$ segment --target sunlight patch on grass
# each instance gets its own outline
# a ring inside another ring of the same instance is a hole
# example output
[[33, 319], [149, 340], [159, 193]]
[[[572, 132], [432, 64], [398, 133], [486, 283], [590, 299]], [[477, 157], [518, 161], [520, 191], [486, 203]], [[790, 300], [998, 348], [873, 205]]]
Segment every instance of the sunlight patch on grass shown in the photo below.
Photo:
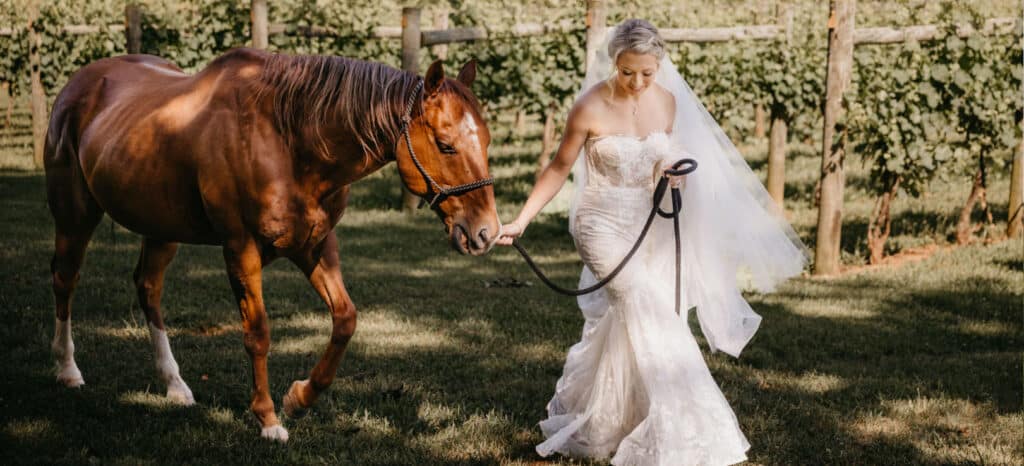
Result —
[[47, 431], [52, 431], [56, 428], [52, 421], [45, 419], [24, 419], [20, 420], [8, 421], [3, 428], [3, 432], [10, 436], [23, 441], [32, 440], [37, 440], [46, 435]]
[[325, 333], [324, 335], [313, 335], [301, 337], [291, 337], [285, 338], [273, 344], [271, 351], [278, 354], [290, 354], [294, 355], [315, 354], [324, 350], [329, 335]]
[[226, 272], [224, 269], [201, 267], [193, 266], [184, 272], [185, 278], [194, 279], [221, 278], [227, 278]]
[[492, 411], [484, 415], [474, 414], [460, 424], [452, 425], [433, 434], [417, 437], [413, 442], [426, 450], [433, 452], [437, 457], [442, 458], [447, 462], [460, 462], [476, 460], [493, 460], [507, 455], [510, 445], [508, 441], [516, 432], [515, 424], [506, 416], [496, 413]]
[[863, 443], [871, 443], [883, 438], [894, 439], [900, 438], [906, 436], [910, 430], [909, 426], [905, 422], [879, 415], [873, 415], [866, 418], [860, 419], [852, 425], [852, 429], [858, 435], [857, 439]]
[[[111, 243], [109, 229], [109, 220], [105, 220], [98, 228], [94, 238], [98, 239], [90, 242], [88, 248], [89, 254], [108, 253], [132, 256], [138, 253], [141, 242], [136, 234], [126, 230], [118, 231], [116, 235], [116, 239]], [[47, 247], [53, 249], [52, 241], [46, 241]]]
[[[875, 305], [870, 308], [855, 306], [851, 306], [852, 302], [849, 300], [842, 302], [828, 300], [802, 299], [800, 300], [779, 300], [778, 302], [785, 304], [786, 308], [794, 314], [799, 316], [806, 317], [840, 319], [858, 319], [863, 320], [876, 318], [879, 314]], [[770, 302], [775, 299], [770, 299], [765, 302]]]
[[[147, 327], [133, 324], [126, 321], [123, 326], [119, 327], [106, 326], [100, 327], [95, 327], [93, 331], [97, 334], [106, 337], [128, 340], [148, 340], [150, 335]], [[173, 337], [175, 333], [173, 330], [169, 332], [169, 336]]]
[[[433, 351], [454, 348], [456, 344], [449, 335], [403, 317], [399, 317], [389, 312], [360, 313], [357, 322], [357, 329], [351, 348], [364, 354], [378, 356], [400, 354], [408, 350]], [[332, 322], [328, 316], [321, 314], [304, 313], [276, 322], [274, 326], [284, 329], [312, 331], [309, 335], [284, 338], [275, 343], [273, 349], [274, 353], [297, 354], [319, 353], [323, 350], [332, 330]]]
[[847, 381], [835, 375], [825, 374], [810, 373], [801, 375], [790, 380], [790, 384], [795, 387], [809, 393], [822, 394], [832, 391], [843, 389], [849, 385]]
[[420, 278], [428, 278], [436, 274], [436, 271], [427, 269], [413, 268], [411, 269], [405, 269], [405, 274], [411, 277]]
[[143, 406], [159, 410], [163, 410], [183, 408], [183, 406], [161, 393], [155, 393], [135, 391], [131, 391], [123, 394], [118, 399], [122, 404]]
[[367, 409], [361, 412], [338, 416], [338, 423], [347, 424], [343, 427], [350, 428], [351, 423], [357, 427], [361, 435], [369, 435], [377, 437], [381, 437], [397, 435], [398, 431], [388, 418], [372, 414]]
[[543, 343], [521, 344], [514, 345], [511, 350], [511, 356], [517, 363], [534, 364], [557, 362], [564, 360], [565, 356], [565, 350], [550, 342]]
[[492, 341], [496, 334], [495, 323], [479, 318], [472, 317], [460, 320], [456, 322], [454, 330], [460, 334], [477, 338], [485, 339], [485, 341]]
[[926, 457], [937, 463], [1014, 464], [1021, 464], [1023, 458], [1019, 440], [1024, 432], [1021, 415], [1000, 416], [987, 404], [978, 404], [964, 399], [932, 398], [923, 397], [914, 399], [888, 400], [882, 402], [883, 411], [857, 420], [850, 427], [860, 443], [871, 444], [881, 441], [910, 443]]
[[786, 372], [768, 371], [759, 371], [755, 378], [758, 384], [762, 389], [784, 387], [810, 394], [822, 395], [832, 391], [840, 390], [849, 386], [849, 382], [843, 378], [830, 374], [821, 374], [814, 372], [810, 372], [798, 375]]
[[461, 414], [461, 409], [428, 401], [423, 401], [419, 406], [417, 410], [417, 415], [419, 419], [436, 429], [454, 422]]
[[315, 332], [324, 332], [325, 335], [329, 335], [332, 324], [330, 317], [324, 313], [304, 313], [291, 316], [286, 319], [275, 319], [272, 325], [276, 328], [299, 330], [307, 330]]
[[996, 321], [988, 321], [962, 320], [955, 328], [963, 333], [980, 336], [1013, 336], [1016, 330], [1005, 323]]
[[210, 420], [218, 424], [226, 425], [235, 423], [236, 421], [233, 411], [225, 408], [218, 408], [214, 407], [206, 410], [206, 417]]
[[364, 354], [371, 355], [394, 355], [401, 354], [409, 350], [439, 350], [456, 348], [456, 342], [446, 333], [389, 313], [372, 313], [360, 319], [357, 332]]
[[[389, 210], [372, 210], [364, 209], [352, 214], [358, 213], [358, 215], [352, 215], [346, 214], [336, 229], [343, 231], [347, 228], [354, 227], [373, 227], [380, 228], [381, 232], [386, 232], [391, 228], [397, 226], [406, 227], [410, 225], [408, 214], [404, 214]], [[343, 248], [345, 239], [343, 234], [341, 238]], [[415, 212], [410, 215], [419, 215]]]

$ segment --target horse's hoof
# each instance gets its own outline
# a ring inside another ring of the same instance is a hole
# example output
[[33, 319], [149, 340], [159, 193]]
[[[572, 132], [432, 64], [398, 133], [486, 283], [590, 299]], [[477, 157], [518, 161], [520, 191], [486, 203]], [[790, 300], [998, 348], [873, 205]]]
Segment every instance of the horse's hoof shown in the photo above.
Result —
[[284, 443], [288, 440], [289, 436], [287, 430], [280, 425], [276, 425], [268, 427], [264, 427], [261, 432], [261, 437], [267, 439]]
[[81, 373], [77, 367], [72, 364], [60, 370], [57, 376], [57, 381], [65, 386], [69, 388], [78, 388], [85, 383]]
[[182, 381], [176, 381], [168, 384], [167, 395], [166, 395], [169, 400], [177, 404], [184, 406], [191, 406], [195, 404], [195, 401], [192, 393], [188, 386]]
[[306, 408], [301, 401], [301, 394], [310, 381], [306, 380], [298, 381], [293, 382], [288, 392], [283, 399], [283, 407], [285, 415], [292, 418], [302, 418], [306, 413]]

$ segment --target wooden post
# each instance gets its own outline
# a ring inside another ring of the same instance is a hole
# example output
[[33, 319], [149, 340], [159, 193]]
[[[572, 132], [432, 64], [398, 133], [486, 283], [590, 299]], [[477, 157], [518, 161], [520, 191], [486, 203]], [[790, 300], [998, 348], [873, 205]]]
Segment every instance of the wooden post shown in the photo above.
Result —
[[519, 108], [515, 113], [514, 127], [510, 139], [521, 141], [525, 138], [527, 113], [523, 108]]
[[403, 70], [418, 74], [419, 72], [419, 50], [421, 46], [420, 8], [414, 7], [404, 7], [402, 10], [402, 66]]
[[[1011, 181], [1008, 208], [1008, 217], [1006, 235], [1010, 238], [1014, 238], [1021, 234], [1024, 224], [1021, 219], [1024, 217], [1024, 116], [1018, 123], [1022, 138], [1018, 144], [1013, 160], [1011, 172]], [[1018, 39], [1024, 44], [1024, 37], [1018, 35]], [[1021, 92], [1024, 93], [1024, 81], [1021, 82]], [[1024, 0], [1019, 3], [1024, 6]]]
[[[1024, 217], [1024, 183], [1024, 138], [1019, 142], [1013, 159], [1008, 210], [1008, 223], [1006, 233], [1007, 237], [1012, 238], [1016, 237], [1022, 232], [1022, 217]], [[1024, 119], [1017, 123], [1024, 135]]]
[[[434, 18], [433, 22], [435, 30], [447, 30], [449, 26], [449, 14], [448, 7], [441, 5], [434, 12]], [[439, 44], [432, 47], [432, 51], [437, 58], [441, 60], [446, 60], [448, 55], [448, 44]]]
[[765, 117], [765, 110], [763, 104], [757, 103], [754, 107], [754, 125], [753, 136], [757, 139], [761, 139], [765, 137], [765, 129], [764, 125]]
[[37, 169], [43, 169], [43, 159], [45, 139], [48, 123], [47, 100], [46, 93], [41, 80], [41, 73], [40, 48], [42, 44], [42, 35], [35, 31], [34, 24], [39, 15], [39, 6], [37, 1], [30, 2], [28, 34], [29, 44], [29, 55], [31, 98], [32, 124], [33, 134], [33, 161]]
[[126, 53], [131, 54], [139, 54], [142, 50], [141, 8], [138, 4], [127, 4], [125, 7], [125, 26], [126, 48]]
[[251, 0], [251, 31], [252, 47], [259, 49], [265, 49], [269, 46], [268, 35], [268, 17], [266, 0]]
[[538, 161], [538, 165], [535, 174], [535, 178], [539, 178], [540, 174], [550, 162], [550, 156], [555, 147], [555, 129], [554, 118], [557, 107], [553, 101], [548, 106], [545, 112], [545, 122], [542, 137], [542, 149]]
[[823, 143], [820, 179], [821, 193], [818, 217], [814, 275], [838, 274], [840, 267], [840, 254], [844, 181], [843, 164], [845, 153], [845, 129], [836, 135], [836, 124], [843, 116], [842, 95], [850, 83], [853, 61], [853, 36], [856, 0], [831, 0], [830, 7], [826, 84], [826, 99], [824, 111]]
[[[771, 112], [770, 135], [768, 155], [767, 178], [767, 190], [780, 209], [784, 209], [785, 165], [786, 153], [786, 147], [788, 136], [788, 121], [783, 109], [773, 106]], [[791, 30], [793, 16], [792, 9], [783, 4], [778, 4], [777, 19], [780, 27], [785, 28], [786, 33], [783, 45], [783, 56], [788, 60], [792, 37]]]
[[[420, 8], [412, 7], [404, 7], [402, 11], [402, 69], [415, 74], [419, 74], [419, 50], [421, 46], [420, 13]], [[419, 204], [420, 199], [405, 188], [403, 183], [402, 209], [405, 211], [412, 211], [416, 209]]]
[[785, 164], [786, 152], [786, 144], [788, 133], [788, 125], [785, 118], [773, 110], [772, 114], [768, 155], [767, 190], [780, 209], [784, 209]]
[[[766, 112], [763, 103], [755, 103], [754, 108], [754, 122], [753, 137], [758, 140], [763, 139], [766, 135], [765, 126]], [[753, 12], [754, 25], [760, 25], [767, 15], [765, 13], [768, 9], [765, 0], [758, 0], [752, 5], [748, 6]]]
[[586, 27], [586, 57], [584, 65], [584, 72], [594, 60], [597, 52], [597, 48], [603, 39], [607, 28], [606, 23], [606, 13], [605, 2], [602, 0], [587, 0]]
[[13, 106], [13, 98], [10, 91], [10, 82], [5, 81], [0, 84], [0, 93], [4, 98], [6, 109], [4, 121], [0, 128], [8, 128], [11, 124], [11, 117]]

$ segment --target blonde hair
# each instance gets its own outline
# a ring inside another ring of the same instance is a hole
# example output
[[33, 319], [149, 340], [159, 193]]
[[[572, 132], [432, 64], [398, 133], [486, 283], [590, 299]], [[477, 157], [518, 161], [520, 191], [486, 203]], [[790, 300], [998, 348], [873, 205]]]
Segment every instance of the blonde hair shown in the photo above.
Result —
[[658, 32], [657, 28], [647, 21], [642, 19], [627, 19], [617, 26], [615, 33], [608, 45], [608, 54], [614, 65], [620, 54], [627, 51], [632, 53], [653, 55], [660, 61], [666, 53], [665, 43]]

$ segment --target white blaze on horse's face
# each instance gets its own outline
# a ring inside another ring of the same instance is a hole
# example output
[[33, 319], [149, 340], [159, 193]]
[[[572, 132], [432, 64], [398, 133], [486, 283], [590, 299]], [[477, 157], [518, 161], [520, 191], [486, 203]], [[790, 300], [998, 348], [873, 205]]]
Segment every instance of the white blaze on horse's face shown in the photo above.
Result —
[[459, 127], [459, 133], [469, 141], [469, 148], [476, 153], [482, 152], [482, 146], [478, 134], [478, 126], [473, 115], [469, 112], [465, 112], [463, 119]]

